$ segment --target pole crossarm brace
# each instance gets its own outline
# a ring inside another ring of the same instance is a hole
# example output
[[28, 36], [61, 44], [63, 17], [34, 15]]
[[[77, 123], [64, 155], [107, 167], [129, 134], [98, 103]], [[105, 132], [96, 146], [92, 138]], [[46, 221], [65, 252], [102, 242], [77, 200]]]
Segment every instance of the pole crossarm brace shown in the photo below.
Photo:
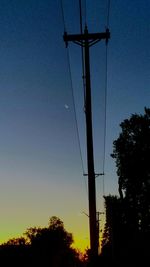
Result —
[[[104, 173], [95, 173], [95, 178], [97, 178], [97, 177], [105, 175]], [[83, 173], [83, 176], [88, 176], [88, 174], [87, 173]]]
[[66, 42], [66, 47], [68, 47], [68, 42], [71, 41], [83, 47], [84, 47], [86, 42], [88, 42], [89, 47], [95, 44], [103, 39], [107, 40], [106, 41], [107, 44], [108, 42], [109, 37], [110, 39], [110, 32], [108, 28], [107, 27], [106, 32], [98, 33], [88, 33], [87, 27], [85, 27], [85, 29], [84, 34], [67, 34], [67, 32], [65, 32], [63, 37], [65, 44]]

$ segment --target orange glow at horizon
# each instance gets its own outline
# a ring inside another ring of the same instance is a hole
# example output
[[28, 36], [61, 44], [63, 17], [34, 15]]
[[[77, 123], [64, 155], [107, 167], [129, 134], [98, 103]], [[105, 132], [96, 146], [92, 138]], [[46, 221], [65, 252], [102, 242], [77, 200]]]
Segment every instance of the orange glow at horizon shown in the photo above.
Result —
[[[84, 238], [83, 240], [83, 238], [78, 236], [74, 236], [74, 241], [72, 245], [73, 248], [81, 252], [82, 253], [84, 253], [88, 248], [89, 250], [89, 240], [88, 238]], [[10, 231], [6, 231], [0, 234], [0, 245], [5, 243], [9, 240], [14, 238], [18, 238], [24, 236], [24, 232], [26, 231], [20, 232], [22, 231], [15, 231], [12, 233], [8, 232]]]
[[87, 238], [83, 239], [79, 237], [74, 237], [74, 242], [72, 247], [76, 249], [77, 250], [78, 250], [82, 253], [84, 253], [88, 248], [89, 250], [89, 239]]
[[[81, 216], [80, 217], [76, 216], [68, 216], [61, 219], [64, 223], [64, 227], [67, 232], [72, 234], [73, 236], [73, 242], [72, 247], [77, 250], [83, 253], [88, 249], [90, 248], [89, 233], [89, 228], [87, 220], [88, 219], [84, 216], [79, 215]], [[31, 223], [30, 224], [30, 225], [25, 222], [20, 221], [20, 224], [16, 223], [16, 220], [11, 223], [9, 219], [7, 223], [4, 222], [6, 221], [1, 222], [0, 227], [0, 244], [2, 244], [13, 238], [25, 237], [24, 233], [25, 233], [28, 228], [33, 227], [46, 227], [49, 226], [44, 224], [43, 225], [42, 220], [40, 224], [35, 224], [35, 221]], [[104, 223], [101, 219], [101, 229], [103, 228], [104, 224]], [[102, 232], [100, 237], [101, 238], [102, 236]]]

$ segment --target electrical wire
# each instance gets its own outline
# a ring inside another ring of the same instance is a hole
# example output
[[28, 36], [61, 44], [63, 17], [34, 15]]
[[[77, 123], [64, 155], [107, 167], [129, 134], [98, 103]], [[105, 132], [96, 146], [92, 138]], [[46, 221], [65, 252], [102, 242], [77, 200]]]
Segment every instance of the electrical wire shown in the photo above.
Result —
[[84, 2], [85, 18], [85, 27], [87, 24], [87, 4], [86, 0]]
[[[105, 63], [105, 101], [104, 99], [105, 103], [104, 118], [104, 145], [103, 152], [104, 150], [103, 154], [104, 152], [103, 159], [103, 174], [104, 172], [103, 179], [103, 197], [105, 194], [105, 183], [104, 179], [105, 173], [105, 169], [106, 153], [106, 137], [107, 131], [106, 133], [107, 129], [107, 95], [108, 79], [108, 42], [106, 42]], [[106, 29], [110, 28], [109, 27], [110, 10], [110, 0], [108, 0], [107, 6], [107, 10], [106, 25]]]
[[[104, 114], [104, 135], [103, 160], [102, 166], [103, 172], [104, 175], [105, 173], [105, 169], [106, 151], [106, 136], [107, 110], [107, 90], [108, 70], [108, 45], [106, 41], [106, 50], [105, 69], [105, 74], [106, 72], [105, 79], [105, 94], [104, 107], [105, 105]], [[71, 83], [71, 87], [73, 103], [73, 107], [75, 116], [75, 122], [76, 126], [78, 143], [79, 147], [79, 150], [81, 161], [83, 173], [85, 173], [84, 171], [84, 167], [82, 155], [80, 140], [79, 134], [79, 130], [78, 126], [76, 110], [74, 94], [73, 89], [73, 85], [71, 71], [70, 57], [69, 53], [69, 49], [67, 49], [67, 56], [69, 71], [70, 79]], [[85, 103], [85, 85], [86, 87], [85, 80], [85, 70], [84, 53], [83, 46], [81, 46], [82, 62], [82, 76], [83, 80], [84, 98], [84, 105]], [[79, 0], [79, 4], [80, 24], [80, 33], [83, 34], [83, 24], [82, 7], [81, 0]], [[109, 26], [110, 8], [110, 0], [108, 0], [107, 5], [106, 27], [107, 30]], [[61, 5], [62, 17], [63, 18], [64, 30], [66, 31], [65, 17], [64, 14], [63, 2], [64, 1], [60, 0]], [[86, 0], [84, 1], [85, 11], [85, 26], [86, 24], [86, 11], [87, 13], [86, 6], [87, 5]], [[105, 185], [104, 176], [103, 174], [103, 197], [105, 194]], [[86, 184], [86, 188], [87, 190], [87, 186]]]
[[64, 28], [64, 32], [66, 32], [66, 26], [64, 13], [63, 0], [60, 0], [60, 4], [62, 16], [63, 24]]
[[105, 65], [105, 92], [104, 107], [104, 141], [103, 154], [104, 152], [103, 159], [102, 167], [103, 171], [103, 197], [105, 194], [105, 184], [104, 179], [105, 173], [105, 169], [106, 153], [106, 137], [107, 131], [106, 133], [107, 127], [107, 82], [108, 74], [107, 76], [108, 70], [108, 47], [106, 43], [106, 50]]
[[[84, 53], [83, 44], [82, 42], [81, 50], [82, 66], [82, 79], [83, 83], [84, 99], [84, 110], [85, 112], [86, 100], [86, 81], [85, 72], [85, 68]], [[79, 6], [80, 22], [80, 33], [83, 34], [83, 22], [82, 9], [81, 0], [79, 0]], [[87, 182], [85, 179], [86, 190], [87, 192]], [[86, 7], [86, 0], [85, 1], [85, 9]], [[83, 176], [86, 177], [85, 175]], [[85, 172], [83, 173], [85, 174]], [[88, 192], [87, 193], [88, 195]]]
[[[75, 123], [77, 135], [78, 144], [79, 148], [79, 151], [81, 162], [83, 174], [85, 174], [83, 159], [82, 154], [81, 145], [79, 131], [77, 117], [76, 109], [75, 100], [73, 87], [72, 76], [71, 72], [71, 68], [70, 57], [69, 50], [67, 47], [67, 57], [69, 72], [70, 81], [71, 85], [71, 90], [73, 102], [73, 107], [75, 119]], [[86, 192], [87, 190], [87, 185], [86, 180], [84, 180], [85, 182]]]
[[81, 0], [79, 0], [79, 7], [80, 21], [80, 31], [82, 35], [83, 31], [83, 27], [82, 29], [83, 26], [82, 17], [82, 9]]
[[110, 13], [110, 0], [108, 0], [107, 9], [107, 14], [106, 25], [108, 29], [109, 27]]
[[[83, 82], [84, 98], [84, 111], [85, 109], [85, 101], [86, 97], [85, 88], [86, 87], [85, 80], [85, 68], [84, 55], [83, 44], [82, 42], [81, 50], [82, 66], [82, 78]], [[83, 34], [83, 24], [82, 13], [82, 9], [81, 0], [79, 0], [79, 6], [80, 22], [80, 33]]]
[[[83, 159], [82, 154], [80, 138], [78, 125], [76, 109], [74, 93], [73, 86], [72, 76], [71, 69], [70, 56], [69, 52], [69, 48], [67, 46], [67, 60], [69, 72], [70, 82], [71, 87], [71, 91], [73, 103], [73, 108], [75, 119], [75, 124], [77, 135], [77, 139], [79, 148], [79, 152], [81, 161], [81, 165], [83, 174], [85, 174]], [[66, 31], [66, 27], [64, 11], [63, 2], [64, 1], [60, 0], [60, 4], [61, 8], [62, 16], [64, 28], [65, 33]], [[87, 181], [85, 180], [85, 176], [83, 175], [84, 177], [84, 179], [86, 191], [87, 194]], [[80, 28], [82, 24], [82, 20], [81, 18], [81, 23]], [[81, 15], [82, 17], [82, 14]]]

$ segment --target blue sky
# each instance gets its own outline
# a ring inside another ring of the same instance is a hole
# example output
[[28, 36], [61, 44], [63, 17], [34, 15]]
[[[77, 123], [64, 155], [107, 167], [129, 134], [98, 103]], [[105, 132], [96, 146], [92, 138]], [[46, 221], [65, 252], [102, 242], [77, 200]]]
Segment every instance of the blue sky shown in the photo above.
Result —
[[[31, 226], [46, 225], [50, 216], [55, 215], [59, 216], [64, 222], [68, 231], [73, 232], [78, 244], [85, 245], [88, 237], [88, 219], [82, 212], [88, 213], [88, 206], [86, 182], [83, 173], [79, 149], [68, 64], [67, 59], [67, 50], [63, 41], [63, 33], [64, 29], [60, 1], [42, 0], [0, 0], [0, 31], [1, 35], [0, 48], [0, 193], [0, 210], [1, 214], [0, 231], [0, 242], [10, 237], [19, 235]], [[137, 0], [129, 1], [111, 0], [110, 23], [111, 38], [108, 49], [107, 127], [106, 144], [105, 181], [105, 193], [117, 194], [117, 179], [114, 161], [110, 156], [113, 141], [119, 134], [119, 125], [122, 120], [128, 117], [133, 113], [143, 113], [145, 106], [149, 107], [150, 95], [149, 89], [150, 79], [150, 4], [148, 0], [141, 1]], [[93, 115], [95, 162], [95, 172], [102, 172], [103, 150], [104, 120], [105, 57], [105, 42], [100, 42], [91, 49], [91, 75], [93, 98]], [[86, 169], [85, 125], [83, 107], [83, 94], [81, 74], [81, 52], [79, 47], [73, 44], [69, 44], [69, 49], [74, 93], [81, 148], [85, 173]], [[89, 32], [105, 31], [107, 1], [101, 0], [86, 0], [87, 9], [86, 13]], [[72, 0], [63, 0], [66, 29], [68, 33], [79, 33], [79, 18], [78, 1]], [[102, 209], [102, 177], [97, 179], [97, 203], [98, 209]]]

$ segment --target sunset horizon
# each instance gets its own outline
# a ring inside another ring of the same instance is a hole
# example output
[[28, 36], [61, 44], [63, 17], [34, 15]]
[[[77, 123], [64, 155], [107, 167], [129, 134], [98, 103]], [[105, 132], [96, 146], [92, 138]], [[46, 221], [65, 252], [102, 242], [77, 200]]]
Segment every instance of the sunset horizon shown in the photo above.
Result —
[[[113, 254], [116, 249], [116, 260], [127, 252], [122, 249], [128, 247], [126, 236], [131, 235], [130, 227], [120, 236], [118, 232], [129, 224], [130, 220], [124, 210], [128, 196], [128, 184], [125, 179], [126, 175], [120, 178], [120, 164], [117, 147], [116, 154], [113, 154], [116, 141], [120, 137], [124, 121], [129, 121], [133, 114], [138, 114], [142, 117], [145, 111], [148, 118], [150, 102], [150, 92], [149, 88], [150, 80], [150, 44], [149, 24], [150, 14], [150, 2], [146, 0], [140, 1], [78, 0], [25, 0], [0, 0], [1, 39], [0, 52], [0, 200], [0, 244], [7, 243], [10, 239], [22, 237], [28, 228], [36, 227], [47, 228], [50, 217], [57, 216], [62, 221], [67, 232], [72, 234], [74, 239], [73, 247], [84, 252], [88, 247], [92, 251], [90, 256], [97, 254], [98, 240], [102, 241], [104, 232], [104, 252], [113, 263]], [[34, 261], [39, 265], [37, 257], [41, 244], [45, 244], [45, 249], [39, 256], [41, 261], [45, 259], [43, 255], [53, 253], [53, 240], [50, 235], [42, 232], [40, 242], [35, 233], [35, 248], [32, 242], [30, 248], [25, 245], [23, 252], [26, 261], [22, 267], [31, 266]], [[63, 262], [61, 267], [70, 267], [61, 254], [66, 247], [66, 254], [73, 257], [73, 266], [80, 267], [87, 267], [75, 265], [76, 254], [73, 254], [70, 247], [71, 239], [65, 234], [65, 241], [60, 238], [60, 256], [59, 260]], [[117, 210], [115, 224], [116, 238], [118, 242], [114, 250], [113, 246], [113, 234], [110, 230], [114, 222], [112, 222], [111, 205]], [[138, 218], [137, 231], [141, 230], [146, 220], [141, 204], [142, 215], [144, 219]], [[136, 241], [133, 236], [135, 250], [144, 251], [147, 246], [148, 240], [143, 250], [140, 246], [136, 248]], [[139, 237], [141, 244], [146, 238], [140, 232]], [[5, 247], [1, 246], [1, 255], [5, 258]], [[23, 254], [17, 254], [21, 247], [17, 247], [16, 252], [16, 257]], [[148, 146], [141, 137], [144, 148]], [[140, 187], [147, 192], [144, 183]], [[143, 203], [147, 203], [142, 191]], [[123, 170], [127, 168], [130, 175], [129, 163]], [[127, 124], [127, 132], [132, 131]], [[125, 226], [122, 222], [126, 216]], [[10, 248], [10, 253], [13, 259], [13, 253]], [[59, 239], [56, 232], [55, 240]], [[135, 125], [140, 128], [137, 121]], [[118, 252], [122, 248], [121, 254]], [[117, 224], [120, 219], [120, 225]]]

